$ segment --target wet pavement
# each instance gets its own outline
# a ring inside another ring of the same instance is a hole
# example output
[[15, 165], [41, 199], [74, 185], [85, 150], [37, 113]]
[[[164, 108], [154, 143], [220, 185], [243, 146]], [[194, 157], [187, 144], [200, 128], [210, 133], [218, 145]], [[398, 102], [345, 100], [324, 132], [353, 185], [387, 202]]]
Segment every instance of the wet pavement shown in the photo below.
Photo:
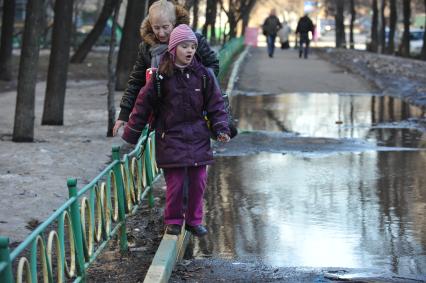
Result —
[[218, 258], [241, 261], [247, 263], [259, 263], [278, 268], [289, 267], [301, 267], [320, 268], [328, 267], [360, 270], [357, 275], [374, 278], [379, 271], [408, 279], [426, 280], [426, 150], [426, 135], [423, 110], [409, 105], [395, 98], [369, 94], [314, 94], [302, 93], [274, 95], [252, 93], [234, 96], [232, 101], [239, 128], [247, 130], [226, 146], [216, 145], [217, 162], [210, 168], [208, 186], [205, 201], [205, 221], [210, 231], [208, 236], [200, 241], [195, 240], [192, 252], [195, 258]]

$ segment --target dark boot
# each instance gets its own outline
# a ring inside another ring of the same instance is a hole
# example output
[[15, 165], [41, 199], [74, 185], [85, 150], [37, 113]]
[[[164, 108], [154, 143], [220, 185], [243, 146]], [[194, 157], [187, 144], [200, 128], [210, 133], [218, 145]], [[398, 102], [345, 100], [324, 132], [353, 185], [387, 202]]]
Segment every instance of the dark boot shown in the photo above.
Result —
[[179, 235], [181, 232], [181, 225], [174, 224], [170, 224], [166, 226], [165, 234], [166, 232], [166, 234], [175, 235]]
[[185, 225], [185, 229], [193, 234], [194, 236], [201, 237], [207, 234], [208, 232], [208, 230], [203, 225], [199, 225], [195, 226]]

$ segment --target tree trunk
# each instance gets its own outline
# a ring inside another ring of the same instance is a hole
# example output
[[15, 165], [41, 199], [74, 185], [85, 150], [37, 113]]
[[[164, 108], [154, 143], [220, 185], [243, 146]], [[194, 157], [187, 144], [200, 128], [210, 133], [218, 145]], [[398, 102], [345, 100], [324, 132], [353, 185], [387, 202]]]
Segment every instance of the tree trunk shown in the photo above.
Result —
[[354, 37], [354, 23], [356, 18], [355, 1], [356, 0], [350, 0], [350, 10], [351, 14], [350, 27], [350, 49], [354, 49], [355, 48]]
[[216, 24], [217, 10], [218, 4], [216, 0], [212, 0], [212, 7], [210, 23], [210, 40], [211, 44], [216, 44], [220, 39], [219, 40], [217, 39], [216, 30]]
[[[198, 0], [186, 0], [184, 5], [185, 9], [189, 11], [195, 3], [196, 2], [200, 1]], [[198, 4], [199, 3], [195, 4], [198, 5]]]
[[144, 17], [145, 11], [145, 5], [144, 1], [136, 0], [129, 0], [127, 6], [126, 14], [120, 46], [118, 54], [116, 72], [116, 90], [125, 90], [129, 78], [129, 74], [137, 58], [138, 46], [141, 40], [140, 34], [139, 32], [141, 23]]
[[193, 8], [192, 6], [193, 10], [193, 21], [192, 28], [195, 32], [197, 30], [198, 24], [199, 5], [199, 1], [194, 1]]
[[403, 13], [404, 17], [403, 19], [404, 25], [404, 29], [401, 47], [401, 55], [407, 58], [410, 54], [410, 47], [409, 36], [410, 28], [411, 8], [411, 0], [403, 0]]
[[114, 63], [113, 65], [115, 47], [116, 39], [116, 35], [115, 31], [117, 24], [118, 15], [122, 0], [118, 0], [113, 8], [114, 15], [113, 20], [111, 32], [111, 38], [109, 47], [108, 60], [108, 95], [107, 99], [108, 115], [108, 120], [107, 137], [113, 137], [113, 129], [115, 122], [115, 107], [114, 94], [116, 77], [115, 76]]
[[335, 16], [336, 30], [336, 48], [346, 48], [345, 32], [344, 21], [344, 14], [343, 16], [344, 10], [344, 1], [338, 0], [336, 0], [336, 12]]
[[386, 41], [386, 21], [385, 14], [386, 4], [386, 0], [381, 0], [380, 11], [380, 19], [381, 17], [380, 24], [380, 53], [385, 53]]
[[244, 8], [242, 12], [242, 28], [241, 35], [245, 36], [244, 35], [245, 33], [245, 29], [247, 28], [249, 22], [250, 16], [250, 14], [256, 3], [256, 0], [248, 0], [247, 4]]
[[373, 10], [371, 29], [371, 40], [370, 51], [375, 52], [379, 51], [378, 50], [378, 13], [377, 0], [373, 0], [372, 3], [372, 12]]
[[390, 12], [389, 31], [389, 35], [387, 49], [387, 53], [390, 54], [394, 54], [395, 50], [395, 44], [394, 46], [395, 37], [395, 33], [397, 21], [397, 9], [396, 0], [390, 0]]
[[228, 18], [229, 26], [229, 39], [235, 38], [237, 35], [237, 24], [238, 24], [236, 19], [233, 15]]
[[[426, 60], [426, 19], [425, 17], [424, 30], [425, 30], [423, 38], [423, 44], [421, 54], [421, 58], [422, 60]], [[426, 0], [424, 0], [424, 5], [425, 13], [426, 15]]]
[[203, 34], [207, 39], [209, 36], [211, 44], [215, 44], [216, 42], [216, 36], [215, 27], [217, 11], [217, 2], [214, 0], [207, 0], [206, 6], [206, 10], [205, 14], [206, 20], [204, 26], [203, 24], [202, 32]]
[[13, 40], [14, 23], [15, 11], [15, 0], [5, 0], [3, 7], [2, 24], [1, 35], [0, 58], [0, 62], [2, 62], [0, 65], [0, 80], [10, 81], [12, 78], [12, 62]]
[[87, 36], [74, 54], [71, 59], [71, 63], [82, 63], [99, 37], [102, 33], [104, 29], [108, 19], [111, 15], [118, 0], [105, 0], [102, 10], [93, 28]]
[[73, 0], [56, 0], [54, 10], [55, 13], [52, 34], [52, 44], [50, 56], [45, 98], [42, 119], [42, 125], [63, 125], [64, 107], [66, 89], [68, 66], [70, 49], [73, 17]]
[[26, 15], [25, 24], [19, 69], [18, 82], [13, 134], [12, 140], [16, 142], [32, 142], [34, 138], [35, 101], [35, 90], [37, 78], [37, 70], [39, 55], [39, 39], [41, 32], [41, 23], [44, 5], [44, 0], [33, 0], [26, 3]]

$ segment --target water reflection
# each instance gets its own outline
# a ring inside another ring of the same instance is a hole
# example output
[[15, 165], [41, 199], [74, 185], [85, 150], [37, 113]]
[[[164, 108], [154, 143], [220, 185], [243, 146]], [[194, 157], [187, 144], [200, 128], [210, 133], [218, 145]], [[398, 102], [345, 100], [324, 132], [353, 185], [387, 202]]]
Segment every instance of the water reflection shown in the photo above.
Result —
[[235, 96], [232, 101], [235, 117], [239, 119], [238, 126], [243, 129], [254, 130], [263, 130], [289, 132], [288, 131], [300, 133], [302, 136], [340, 138], [355, 138], [364, 139], [384, 146], [426, 147], [426, 135], [420, 131], [416, 130], [416, 123], [410, 123], [409, 118], [418, 118], [425, 117], [425, 110], [412, 106], [401, 100], [385, 96], [322, 94], [284, 94], [282, 95], [245, 96]]
[[327, 156], [309, 157], [298, 155], [265, 154], [242, 157], [219, 158], [209, 172], [209, 185], [206, 195], [206, 222], [211, 234], [195, 244], [194, 254], [199, 257], [217, 255], [227, 258], [236, 258], [252, 260], [259, 259], [274, 266], [288, 266], [380, 268], [401, 274], [426, 274], [426, 177], [424, 173], [426, 152], [366, 152], [337, 154]]

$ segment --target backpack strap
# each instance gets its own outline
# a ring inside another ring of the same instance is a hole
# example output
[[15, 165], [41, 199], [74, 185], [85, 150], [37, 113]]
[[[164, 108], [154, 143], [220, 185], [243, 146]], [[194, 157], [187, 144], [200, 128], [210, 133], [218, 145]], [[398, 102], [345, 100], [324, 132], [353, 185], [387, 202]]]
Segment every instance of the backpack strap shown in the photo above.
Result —
[[156, 94], [158, 98], [160, 98], [162, 97], [161, 90], [161, 82], [163, 78], [164, 77], [160, 74], [159, 74], [158, 70], [155, 70], [155, 73], [153, 77], [153, 81], [155, 88], [155, 94]]
[[[158, 116], [159, 108], [160, 108], [159, 105], [162, 98], [162, 88], [161, 83], [162, 85], [163, 76], [157, 71], [159, 70], [155, 70], [155, 75], [154, 73], [152, 77], [154, 86], [154, 95], [156, 96], [154, 100], [155, 104], [153, 106], [153, 114], [152, 121], [155, 125], [157, 121], [155, 121]], [[156, 126], [152, 125], [151, 127], [153, 128]]]

